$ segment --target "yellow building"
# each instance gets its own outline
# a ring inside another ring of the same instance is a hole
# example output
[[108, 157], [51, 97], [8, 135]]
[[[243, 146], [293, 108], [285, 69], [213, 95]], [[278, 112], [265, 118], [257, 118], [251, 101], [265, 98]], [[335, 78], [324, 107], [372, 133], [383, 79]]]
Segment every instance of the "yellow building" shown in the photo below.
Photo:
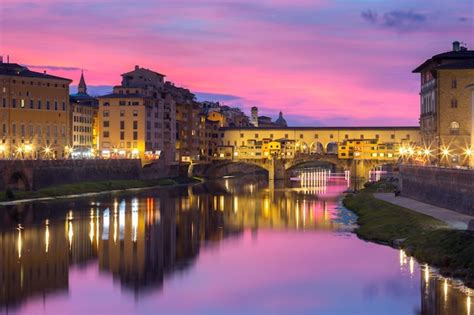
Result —
[[159, 152], [154, 151], [154, 144], [151, 140], [151, 121], [147, 119], [153, 117], [156, 110], [155, 101], [151, 98], [135, 94], [126, 95], [115, 93], [99, 97], [98, 121], [99, 147], [99, 151], [102, 157], [107, 158], [145, 158], [145, 154], [151, 155], [155, 154], [159, 155]]
[[0, 158], [63, 158], [68, 156], [70, 152], [69, 113], [69, 85], [72, 81], [68, 79], [32, 71], [26, 67], [11, 63], [2, 63], [0, 65], [0, 90], [1, 96], [0, 119], [1, 123], [0, 134], [1, 138], [0, 153]]
[[437, 164], [454, 166], [459, 165], [469, 165], [474, 166], [474, 160], [472, 156], [474, 147], [474, 50], [468, 50], [458, 42], [454, 42], [452, 51], [439, 54], [427, 60], [412, 72], [420, 74], [421, 80], [420, 103], [420, 124], [421, 139], [424, 147], [431, 152], [432, 162]]
[[338, 152], [338, 159], [376, 160], [383, 161], [396, 161], [399, 156], [399, 145], [391, 143], [379, 143], [377, 139], [350, 139], [343, 142], [339, 145]]
[[[275, 142], [280, 142], [280, 157], [293, 158], [294, 154], [298, 153], [309, 154], [338, 154], [339, 145], [351, 139], [360, 139], [361, 141], [373, 139], [382, 144], [418, 143], [420, 139], [418, 127], [284, 127], [256, 128], [250, 127], [248, 128], [223, 128], [221, 138], [220, 145], [233, 148], [239, 158], [244, 158], [244, 156], [251, 156], [265, 158], [264, 151], [264, 143], [268, 144]], [[383, 153], [388, 153], [391, 149], [387, 145]]]

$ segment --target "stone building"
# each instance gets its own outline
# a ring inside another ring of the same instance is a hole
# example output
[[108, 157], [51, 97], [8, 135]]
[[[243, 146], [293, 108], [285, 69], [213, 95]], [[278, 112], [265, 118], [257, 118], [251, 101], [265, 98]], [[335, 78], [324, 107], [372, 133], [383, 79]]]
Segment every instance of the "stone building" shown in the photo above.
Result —
[[175, 161], [175, 135], [176, 121], [175, 102], [164, 88], [164, 75], [147, 69], [136, 66], [133, 71], [122, 74], [122, 84], [114, 87], [113, 93], [99, 97], [98, 122], [98, 145], [101, 157], [110, 158], [122, 158], [163, 159], [167, 164]]
[[63, 158], [68, 156], [70, 152], [69, 91], [69, 86], [72, 81], [69, 79], [29, 70], [28, 68], [15, 63], [4, 63], [0, 58], [0, 92], [1, 96], [0, 115], [0, 135], [1, 139], [0, 148], [0, 158]]
[[98, 103], [97, 99], [87, 94], [87, 85], [86, 85], [83, 73], [82, 72], [78, 88], [78, 93], [70, 95], [70, 124], [71, 142], [73, 150], [72, 155], [79, 158], [86, 157], [91, 157], [96, 153], [97, 147], [97, 119]]
[[474, 145], [474, 51], [466, 48], [456, 41], [451, 51], [435, 55], [413, 70], [414, 73], [420, 73], [421, 82], [420, 101], [421, 112], [420, 117], [420, 128], [422, 144], [428, 149], [432, 151], [432, 162], [444, 165], [454, 166], [459, 165], [469, 165], [474, 166], [474, 161], [472, 156]]

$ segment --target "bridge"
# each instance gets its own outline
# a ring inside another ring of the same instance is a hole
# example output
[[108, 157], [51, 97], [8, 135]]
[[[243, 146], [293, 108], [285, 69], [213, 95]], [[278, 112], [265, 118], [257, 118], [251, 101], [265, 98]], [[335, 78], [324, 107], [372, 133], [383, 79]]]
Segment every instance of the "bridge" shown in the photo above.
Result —
[[334, 171], [339, 172], [350, 171], [352, 177], [356, 177], [360, 179], [369, 179], [369, 172], [378, 166], [386, 165], [391, 163], [386, 161], [372, 160], [339, 159], [337, 155], [333, 154], [315, 154], [297, 153], [291, 158], [284, 159], [273, 157], [257, 159], [250, 159], [234, 158], [215, 160], [209, 165], [204, 174], [210, 177], [220, 177], [236, 173], [250, 173], [258, 169], [267, 171], [269, 180], [287, 179], [291, 170], [306, 164], [312, 164], [319, 163], [322, 165], [330, 165]]

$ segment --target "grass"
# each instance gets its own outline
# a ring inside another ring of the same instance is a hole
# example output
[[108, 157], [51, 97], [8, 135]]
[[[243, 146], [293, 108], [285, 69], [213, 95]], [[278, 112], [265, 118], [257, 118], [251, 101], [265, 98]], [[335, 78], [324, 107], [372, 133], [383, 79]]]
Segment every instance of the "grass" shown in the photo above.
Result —
[[383, 191], [392, 191], [392, 186], [388, 183], [378, 183], [364, 189], [357, 194], [347, 195], [343, 202], [346, 207], [357, 214], [359, 227], [356, 232], [360, 238], [370, 241], [387, 244], [393, 247], [402, 248], [410, 255], [415, 257], [418, 261], [438, 267], [443, 275], [456, 277], [462, 279], [469, 287], [474, 287], [474, 232], [449, 229], [445, 223], [431, 217], [375, 198], [372, 193]]
[[171, 178], [151, 180], [117, 180], [88, 182], [84, 182], [47, 187], [36, 191], [26, 191], [0, 192], [0, 201], [7, 201], [27, 199], [50, 197], [55, 197], [88, 193], [93, 193], [117, 190], [122, 190], [134, 188], [143, 188], [159, 186], [166, 186], [195, 183], [201, 181], [201, 179], [194, 177], [190, 178], [186, 177], [177, 177], [175, 178]]

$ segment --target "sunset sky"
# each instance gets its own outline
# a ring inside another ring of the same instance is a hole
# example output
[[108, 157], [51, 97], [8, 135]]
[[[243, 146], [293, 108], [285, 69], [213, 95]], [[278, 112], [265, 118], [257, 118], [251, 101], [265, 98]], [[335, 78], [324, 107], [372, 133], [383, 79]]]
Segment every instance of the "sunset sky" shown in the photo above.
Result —
[[228, 104], [242, 107], [248, 114], [250, 106], [259, 106], [261, 114], [276, 117], [281, 109], [290, 125], [417, 125], [419, 112], [419, 77], [410, 71], [433, 54], [450, 50], [452, 41], [459, 40], [472, 49], [474, 45], [474, 0], [449, 1], [445, 0], [422, 1], [406, 0], [381, 1], [371, 0], [240, 0], [229, 1], [221, 0], [35, 0], [26, 1], [4, 0], [0, 2], [0, 55], [10, 55], [10, 61], [29, 66], [32, 70], [43, 71], [73, 79], [76, 86], [83, 68], [91, 92], [104, 93], [120, 82], [120, 74], [132, 69], [136, 64], [166, 74], [168, 80], [192, 90], [200, 100], [218, 100]]

